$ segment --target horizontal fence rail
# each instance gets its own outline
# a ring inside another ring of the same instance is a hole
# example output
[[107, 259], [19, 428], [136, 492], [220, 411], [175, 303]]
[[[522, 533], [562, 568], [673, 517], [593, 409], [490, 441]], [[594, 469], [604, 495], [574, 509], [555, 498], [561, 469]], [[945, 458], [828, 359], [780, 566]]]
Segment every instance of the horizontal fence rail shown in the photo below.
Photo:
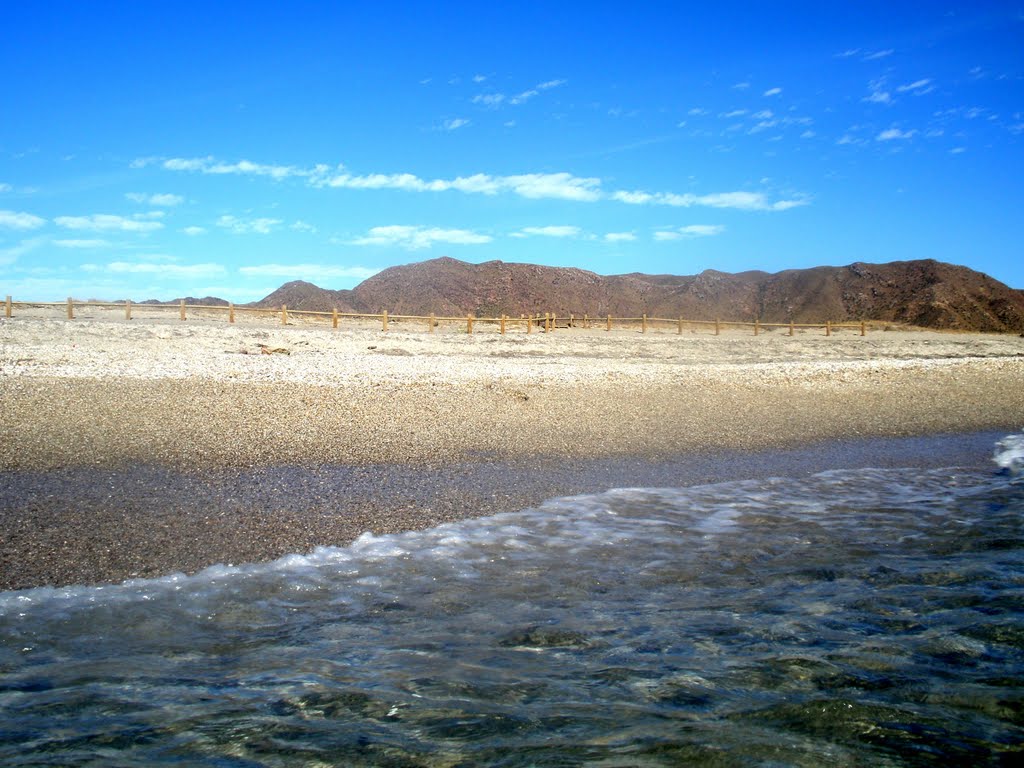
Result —
[[392, 323], [424, 323], [432, 334], [440, 324], [465, 324], [466, 332], [472, 335], [475, 324], [495, 325], [503, 336], [510, 328], [522, 327], [526, 334], [537, 332], [549, 333], [561, 328], [602, 328], [609, 332], [616, 326], [639, 327], [642, 334], [655, 326], [674, 327], [680, 336], [686, 328], [708, 328], [716, 337], [725, 328], [750, 328], [756, 337], [764, 329], [788, 329], [788, 335], [792, 337], [797, 329], [823, 329], [825, 337], [840, 329], [856, 329], [864, 337], [867, 331], [866, 321], [839, 323], [828, 321], [813, 323], [768, 323], [759, 321], [705, 320], [655, 317], [644, 314], [638, 317], [617, 317], [546, 313], [525, 314], [515, 317], [504, 314], [497, 317], [480, 317], [470, 314], [464, 316], [391, 314], [386, 310], [378, 314], [288, 309], [286, 305], [275, 308], [259, 308], [250, 306], [189, 304], [182, 300], [176, 304], [153, 304], [149, 303], [80, 301], [69, 298], [64, 302], [15, 302], [9, 294], [4, 303], [4, 318], [14, 317], [14, 308], [63, 308], [67, 320], [75, 319], [75, 308], [122, 309], [126, 320], [132, 320], [133, 312], [152, 310], [178, 310], [179, 321], [186, 321], [189, 311], [225, 312], [229, 323], [234, 323], [238, 313], [278, 316], [282, 325], [288, 325], [290, 317], [330, 318], [332, 328], [337, 329], [342, 319], [356, 319], [380, 322], [382, 331], [387, 331]]

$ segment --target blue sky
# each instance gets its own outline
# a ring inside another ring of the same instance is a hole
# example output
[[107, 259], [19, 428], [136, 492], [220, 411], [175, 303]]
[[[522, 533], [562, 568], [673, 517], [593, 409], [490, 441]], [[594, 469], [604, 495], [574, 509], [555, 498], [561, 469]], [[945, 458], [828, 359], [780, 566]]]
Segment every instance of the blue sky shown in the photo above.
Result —
[[287, 280], [304, 278], [327, 288], [348, 288], [385, 267], [446, 255], [476, 263], [493, 259], [585, 268], [602, 274], [764, 270], [923, 258], [963, 264], [1024, 289], [1024, 2], [937, 2], [916, 3], [516, 3], [497, 9], [478, 3], [3, 3], [0, 67], [0, 293], [27, 300], [218, 295], [239, 302], [261, 298]]

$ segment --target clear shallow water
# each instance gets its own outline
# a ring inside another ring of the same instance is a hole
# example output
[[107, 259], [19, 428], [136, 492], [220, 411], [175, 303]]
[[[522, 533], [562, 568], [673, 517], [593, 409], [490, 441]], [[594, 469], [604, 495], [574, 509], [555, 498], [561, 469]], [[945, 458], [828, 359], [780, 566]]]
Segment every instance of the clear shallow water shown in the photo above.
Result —
[[0, 593], [0, 763], [7, 765], [141, 765], [277, 766], [290, 765], [568, 766], [1009, 764], [1024, 757], [1024, 498], [1024, 438], [1012, 438], [996, 450], [1003, 469], [863, 469], [828, 472], [807, 478], [761, 479], [677, 489], [628, 489], [553, 501], [534, 509], [388, 537], [365, 536], [348, 548], [327, 548], [264, 565], [209, 569], [201, 574], [106, 587]]

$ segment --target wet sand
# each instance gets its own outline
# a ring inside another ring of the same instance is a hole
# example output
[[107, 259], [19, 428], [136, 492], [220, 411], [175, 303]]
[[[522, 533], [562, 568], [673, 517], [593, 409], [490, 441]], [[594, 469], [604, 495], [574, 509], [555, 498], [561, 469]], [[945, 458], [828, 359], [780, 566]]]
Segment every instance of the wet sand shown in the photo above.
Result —
[[390, 532], [532, 505], [550, 497], [629, 485], [678, 485], [768, 473], [788, 474], [852, 465], [947, 466], [950, 445], [975, 460], [992, 446], [993, 436], [913, 442], [914, 436], [1018, 430], [1024, 423], [1024, 340], [1008, 336], [900, 332], [859, 335], [697, 334], [578, 331], [500, 336], [492, 329], [473, 335], [360, 325], [334, 332], [328, 327], [159, 321], [55, 320], [44, 315], [0, 323], [0, 414], [4, 435], [0, 451], [0, 588], [103, 582], [200, 569], [213, 563], [263, 560], [321, 545], [343, 545], [365, 531]]

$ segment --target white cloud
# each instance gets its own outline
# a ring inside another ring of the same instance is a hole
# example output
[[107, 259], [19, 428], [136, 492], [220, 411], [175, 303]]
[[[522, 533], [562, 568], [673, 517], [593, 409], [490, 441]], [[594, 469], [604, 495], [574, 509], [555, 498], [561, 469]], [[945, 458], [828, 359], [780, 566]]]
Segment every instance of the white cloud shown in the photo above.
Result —
[[0, 249], [0, 266], [12, 264], [20, 257], [33, 251], [47, 242], [46, 238], [42, 237], [36, 237], [22, 241], [16, 245], [8, 248]]
[[530, 89], [510, 98], [509, 103], [513, 105], [519, 105], [524, 103], [535, 96], [539, 94], [539, 91], [535, 89]]
[[331, 279], [354, 278], [362, 280], [377, 274], [380, 270], [356, 266], [351, 267], [331, 266], [305, 263], [301, 264], [285, 264], [271, 263], [269, 264], [249, 266], [239, 268], [239, 273], [247, 276], [278, 277], [290, 279], [303, 279], [314, 283], [319, 279]]
[[766, 90], [763, 95], [767, 97], [778, 95], [782, 93], [782, 88], [778, 87], [773, 87], [773, 88]]
[[[358, 175], [350, 173], [342, 166], [335, 168], [320, 164], [308, 170], [292, 169], [292, 175], [305, 177], [310, 185], [318, 188], [371, 189], [387, 189], [411, 192], [443, 192], [452, 190], [470, 194], [496, 195], [507, 192], [528, 199], [551, 199], [590, 202], [607, 199], [633, 204], [647, 203], [685, 207], [700, 206], [731, 208], [742, 210], [781, 210], [807, 204], [805, 199], [770, 202], [763, 193], [734, 192], [703, 195], [625, 191], [606, 193], [601, 189], [601, 179], [594, 177], [579, 177], [566, 172], [552, 173], [532, 173], [502, 176], [494, 176], [482, 173], [446, 179], [424, 179], [411, 173], [373, 174]], [[183, 167], [194, 170], [219, 166], [211, 157], [196, 161], [183, 161]], [[811, 122], [809, 118], [786, 117], [776, 120], [779, 125], [805, 125]], [[235, 229], [241, 222], [231, 216], [221, 218], [218, 225]], [[262, 230], [281, 223], [275, 219], [265, 219]], [[772, 115], [768, 109], [758, 115]], [[164, 168], [173, 168], [166, 160]]]
[[152, 220], [163, 216], [163, 212], [151, 212], [144, 214], [137, 214], [130, 218], [108, 214], [95, 214], [87, 216], [62, 216], [55, 219], [57, 225], [71, 230], [103, 231], [148, 232], [160, 229], [164, 226], [162, 222]]
[[125, 197], [134, 202], [148, 204], [158, 206], [171, 207], [179, 205], [184, 201], [184, 197], [177, 195], [168, 193], [147, 195], [143, 193], [126, 193]]
[[524, 227], [519, 233], [529, 236], [532, 235], [564, 238], [567, 237], [576, 237], [580, 235], [581, 231], [579, 227], [568, 225], [551, 225], [539, 227]]
[[896, 127], [892, 127], [879, 133], [876, 138], [877, 141], [904, 140], [912, 138], [917, 132], [916, 130], [903, 131]]
[[691, 116], [702, 116], [708, 114], [708, 110], [699, 107], [695, 107], [688, 110], [687, 114]]
[[718, 117], [727, 118], [733, 118], [745, 115], [747, 114], [748, 110], [744, 109], [737, 109], [724, 113], [720, 113]]
[[235, 163], [228, 163], [217, 161], [211, 156], [203, 158], [173, 158], [162, 161], [162, 167], [168, 170], [196, 172], [214, 175], [249, 175], [269, 177], [278, 180], [291, 177], [309, 177], [318, 169], [303, 169], [293, 166], [271, 165], [254, 163], [247, 160], [242, 160]]
[[6, 210], [0, 210], [0, 228], [23, 230], [37, 229], [45, 224], [46, 220], [29, 213]]
[[868, 61], [875, 60], [887, 57], [894, 53], [894, 49], [888, 49], [864, 54], [863, 61]]
[[600, 198], [600, 180], [595, 178], [579, 178], [566, 173], [542, 174], [525, 174], [509, 176], [493, 176], [482, 174], [452, 179], [424, 180], [412, 174], [376, 174], [357, 176], [346, 173], [340, 173], [331, 177], [323, 177], [316, 182], [318, 186], [361, 189], [398, 189], [416, 192], [457, 190], [469, 194], [482, 194], [493, 195], [502, 192], [512, 192], [520, 196], [532, 199], [548, 198], [585, 201], [592, 201]]
[[749, 88], [751, 84], [745, 81], [743, 82], [738, 82], [731, 86], [733, 89], [740, 90], [745, 90]]
[[137, 262], [129, 262], [120, 261], [108, 263], [103, 270], [111, 273], [120, 274], [154, 274], [173, 279], [178, 278], [193, 278], [217, 276], [225, 274], [226, 270], [222, 265], [211, 263], [185, 265], [169, 263]]
[[920, 94], [931, 92], [935, 88], [931, 85], [932, 81], [929, 77], [924, 79], [920, 79], [911, 83], [903, 85], [897, 87], [896, 91], [902, 93], [909, 92], [914, 92]]
[[189, 236], [196, 236], [207, 233], [207, 231], [204, 227], [196, 226], [189, 226], [182, 229], [181, 231], [185, 234]]
[[537, 90], [547, 90], [567, 84], [567, 80], [563, 79], [554, 79], [552, 80], [546, 81], [539, 84], [536, 87]]
[[701, 237], [706, 237], [718, 235], [725, 231], [724, 225], [688, 225], [669, 230], [659, 230], [654, 233], [654, 239], [658, 241], [667, 241], [683, 239], [691, 239]]
[[505, 100], [505, 95], [501, 93], [490, 93], [488, 94], [479, 94], [473, 97], [472, 102], [493, 108], [500, 106]]
[[222, 215], [217, 221], [217, 226], [227, 229], [235, 234], [270, 234], [274, 228], [282, 223], [282, 220], [278, 219], [263, 217], [251, 219], [241, 219], [231, 215]]
[[612, 232], [605, 234], [604, 239], [607, 242], [621, 242], [636, 241], [636, 235], [631, 232]]
[[613, 194], [613, 199], [632, 204], [643, 204], [647, 203], [680, 207], [690, 207], [697, 206], [754, 211], [780, 211], [808, 204], [807, 199], [778, 200], [772, 203], [764, 193], [740, 191], [697, 195], [690, 194], [631, 192], [621, 191]]
[[318, 231], [315, 226], [301, 220], [296, 220], [289, 228], [295, 231], [314, 233]]
[[487, 76], [478, 74], [472, 78], [474, 82], [479, 83], [483, 82], [487, 80]]
[[70, 248], [85, 249], [94, 248], [109, 247], [111, 243], [102, 239], [59, 239], [52, 242], [59, 247]]
[[847, 49], [840, 53], [834, 55], [835, 58], [850, 58], [860, 53], [860, 48], [855, 48], [853, 49]]
[[862, 100], [866, 102], [888, 104], [892, 103], [891, 95], [888, 92], [879, 90], [875, 90]]
[[949, 154], [960, 154], [965, 152], [968, 150], [964, 147], [956, 147], [949, 150]]
[[487, 235], [461, 229], [448, 229], [400, 225], [372, 227], [365, 235], [349, 242], [353, 245], [372, 245], [400, 247], [409, 250], [418, 250], [431, 247], [435, 243], [440, 242], [459, 245], [480, 244], [491, 242], [493, 238]]
[[445, 120], [442, 126], [445, 131], [453, 131], [470, 124], [469, 119], [459, 118], [454, 118], [452, 119]]
[[12, 191], [12, 185], [5, 183], [0, 183], [0, 193], [4, 193]]

